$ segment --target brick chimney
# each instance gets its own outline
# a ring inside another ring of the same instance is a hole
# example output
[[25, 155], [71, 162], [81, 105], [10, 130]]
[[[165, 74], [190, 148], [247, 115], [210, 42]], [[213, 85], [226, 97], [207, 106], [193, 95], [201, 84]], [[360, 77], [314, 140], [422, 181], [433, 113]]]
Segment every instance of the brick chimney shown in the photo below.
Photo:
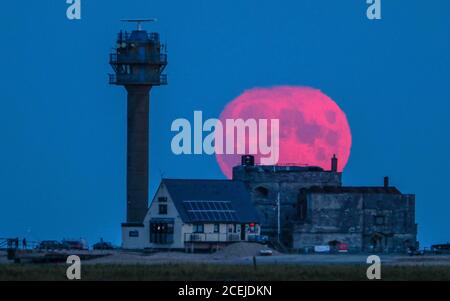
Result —
[[241, 165], [244, 166], [254, 166], [255, 164], [255, 159], [253, 155], [245, 155], [241, 156]]
[[338, 166], [338, 160], [335, 154], [333, 154], [333, 156], [331, 160], [331, 171], [333, 172], [337, 172]]

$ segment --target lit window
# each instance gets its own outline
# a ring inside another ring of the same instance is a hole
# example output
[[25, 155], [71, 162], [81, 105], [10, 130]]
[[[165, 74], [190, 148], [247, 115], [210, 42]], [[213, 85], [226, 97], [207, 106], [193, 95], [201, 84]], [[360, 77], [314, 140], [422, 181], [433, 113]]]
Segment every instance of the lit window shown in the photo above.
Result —
[[151, 221], [150, 224], [150, 241], [151, 243], [162, 244], [169, 244], [173, 243], [174, 229], [174, 223], [172, 222], [155, 222]]

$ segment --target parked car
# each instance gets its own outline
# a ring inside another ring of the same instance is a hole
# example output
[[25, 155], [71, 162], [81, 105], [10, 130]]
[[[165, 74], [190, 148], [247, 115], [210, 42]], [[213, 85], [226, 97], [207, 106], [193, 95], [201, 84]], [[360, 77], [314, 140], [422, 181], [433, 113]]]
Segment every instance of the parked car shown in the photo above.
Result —
[[107, 242], [99, 242], [93, 245], [93, 247], [94, 250], [113, 250], [114, 248], [114, 247], [111, 243]]
[[261, 249], [259, 253], [260, 253], [261, 256], [271, 256], [273, 254], [272, 250], [268, 249]]
[[450, 243], [445, 243], [447, 244], [436, 244], [431, 246], [431, 250], [437, 254], [449, 254], [450, 252]]
[[88, 248], [86, 244], [81, 240], [63, 240], [62, 243], [64, 249], [73, 250], [87, 250]]
[[60, 250], [64, 249], [64, 245], [59, 242], [55, 240], [46, 240], [40, 242], [37, 248], [41, 250]]
[[257, 235], [255, 238], [255, 240], [256, 242], [265, 244], [266, 243], [269, 241], [269, 237], [266, 235]]

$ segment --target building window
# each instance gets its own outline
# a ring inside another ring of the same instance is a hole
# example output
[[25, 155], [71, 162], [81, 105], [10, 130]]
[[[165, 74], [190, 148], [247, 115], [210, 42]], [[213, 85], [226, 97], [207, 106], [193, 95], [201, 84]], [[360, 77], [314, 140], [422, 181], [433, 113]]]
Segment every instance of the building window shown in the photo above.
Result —
[[193, 233], [204, 233], [204, 225], [202, 224], [194, 224], [193, 227]]
[[237, 229], [237, 225], [235, 224], [230, 224], [228, 230], [228, 232], [233, 233], [235, 233]]
[[123, 65], [124, 71], [123, 69], [124, 73], [125, 74], [131, 74], [132, 72], [132, 67], [129, 65]]
[[383, 216], [374, 216], [374, 224], [378, 226], [381, 226], [385, 224], [385, 217]]
[[260, 197], [267, 198], [269, 195], [269, 190], [266, 188], [262, 186], [260, 186], [256, 188], [255, 191], [258, 197]]
[[167, 201], [167, 197], [158, 197], [158, 202], [162, 202], [166, 203]]
[[240, 229], [241, 225], [237, 224], [229, 224], [228, 227], [228, 232], [231, 233], [236, 233], [240, 232]]
[[129, 231], [129, 237], [139, 237], [139, 231], [135, 230], [131, 230], [133, 231]]
[[167, 205], [165, 204], [160, 204], [159, 207], [159, 214], [162, 215], [166, 215], [168, 210], [167, 209]]
[[220, 231], [220, 224], [214, 224], [214, 233], [219, 233]]
[[160, 244], [169, 244], [173, 243], [174, 226], [174, 222], [150, 222], [150, 241], [151, 243]]

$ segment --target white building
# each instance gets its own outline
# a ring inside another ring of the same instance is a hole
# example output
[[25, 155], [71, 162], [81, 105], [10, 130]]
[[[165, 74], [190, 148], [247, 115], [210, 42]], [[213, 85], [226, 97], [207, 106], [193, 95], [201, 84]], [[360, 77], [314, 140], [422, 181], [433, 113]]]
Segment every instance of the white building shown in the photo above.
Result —
[[243, 182], [230, 180], [189, 180], [163, 179], [153, 199], [146, 215], [142, 223], [122, 223], [122, 247], [126, 249], [144, 249], [148, 248], [161, 249], [181, 249], [189, 251], [195, 249], [214, 249], [233, 242], [258, 240], [260, 236], [260, 226], [256, 211], [251, 202], [250, 195]]

